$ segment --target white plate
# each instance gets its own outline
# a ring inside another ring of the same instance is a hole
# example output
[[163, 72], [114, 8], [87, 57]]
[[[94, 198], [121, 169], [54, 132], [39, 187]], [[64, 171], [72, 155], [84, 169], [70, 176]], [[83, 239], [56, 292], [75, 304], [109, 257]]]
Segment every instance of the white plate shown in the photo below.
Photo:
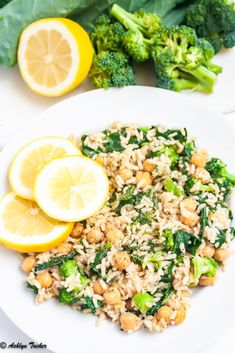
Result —
[[[170, 328], [161, 334], [151, 334], [144, 332], [139, 332], [129, 335], [122, 333], [115, 324], [106, 321], [98, 329], [95, 325], [95, 319], [90, 315], [83, 315], [59, 304], [52, 300], [43, 305], [34, 305], [32, 294], [24, 288], [24, 275], [19, 268], [20, 262], [16, 254], [1, 247], [0, 252], [0, 276], [1, 280], [0, 303], [2, 308], [12, 321], [36, 341], [45, 343], [52, 351], [60, 353], [94, 352], [98, 353], [121, 352], [139, 353], [146, 352], [157, 352], [192, 353], [220, 335], [222, 330], [234, 320], [235, 310], [234, 302], [235, 292], [235, 287], [233, 279], [235, 274], [235, 263], [234, 258], [230, 259], [227, 270], [224, 274], [220, 273], [218, 282], [214, 287], [202, 289], [195, 292], [192, 299], [192, 307], [184, 324]], [[154, 88], [138, 87], [130, 87], [118, 90], [95, 90], [69, 99], [47, 110], [10, 141], [1, 154], [0, 195], [8, 190], [7, 171], [11, 158], [19, 148], [28, 141], [34, 138], [47, 135], [60, 135], [67, 136], [71, 133], [78, 135], [86, 131], [90, 131], [104, 128], [113, 121], [134, 122], [144, 125], [165, 124], [170, 127], [187, 127], [191, 136], [198, 136], [199, 145], [208, 149], [212, 155], [219, 156], [228, 163], [229, 169], [235, 170], [235, 162], [233, 157], [234, 131], [219, 115], [190, 99], [178, 94]]]

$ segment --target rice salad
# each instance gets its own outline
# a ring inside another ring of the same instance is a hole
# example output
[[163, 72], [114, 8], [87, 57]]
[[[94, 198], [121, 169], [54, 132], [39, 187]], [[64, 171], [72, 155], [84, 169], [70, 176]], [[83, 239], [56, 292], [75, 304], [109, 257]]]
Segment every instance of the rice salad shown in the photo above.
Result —
[[109, 198], [97, 214], [84, 221], [76, 223], [72, 232], [65, 242], [48, 252], [25, 254], [21, 267], [27, 272], [27, 287], [35, 292], [36, 303], [42, 303], [54, 296], [61, 304], [70, 305], [76, 310], [96, 315], [100, 321], [107, 318], [118, 323], [123, 331], [130, 332], [143, 328], [152, 331], [160, 332], [170, 325], [180, 324], [185, 320], [193, 287], [211, 285], [215, 283], [219, 267], [225, 262], [229, 255], [229, 245], [235, 235], [232, 225], [232, 213], [229, 207], [229, 201], [235, 181], [233, 176], [228, 173], [223, 162], [217, 158], [209, 158], [207, 151], [197, 148], [194, 140], [188, 138], [186, 129], [169, 129], [163, 126], [142, 127], [113, 123], [110, 127], [101, 132], [87, 134], [74, 141], [85, 156], [93, 159], [103, 166], [109, 179], [110, 187]]

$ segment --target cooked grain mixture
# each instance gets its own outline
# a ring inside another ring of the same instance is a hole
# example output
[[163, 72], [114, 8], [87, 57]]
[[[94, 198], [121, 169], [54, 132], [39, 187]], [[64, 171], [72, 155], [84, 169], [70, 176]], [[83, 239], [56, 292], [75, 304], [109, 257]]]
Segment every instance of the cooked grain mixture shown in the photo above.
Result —
[[41, 303], [54, 296], [61, 304], [70, 305], [75, 309], [97, 315], [100, 319], [109, 318], [118, 323], [122, 330], [129, 332], [144, 328], [158, 332], [170, 325], [179, 324], [184, 321], [189, 304], [189, 298], [192, 287], [211, 285], [215, 283], [219, 266], [228, 258], [228, 247], [235, 234], [231, 226], [232, 214], [228, 202], [235, 180], [226, 170], [226, 166], [217, 158], [210, 159], [206, 151], [196, 149], [194, 141], [188, 139], [186, 129], [167, 129], [161, 126], [144, 127], [124, 126], [116, 123], [103, 132], [83, 135], [78, 142], [83, 154], [95, 160], [104, 167], [110, 183], [110, 191], [109, 198], [101, 210], [91, 218], [75, 224], [72, 234], [63, 244], [49, 252], [37, 254], [27, 254], [23, 261], [22, 267], [28, 273], [27, 286], [33, 290], [36, 295], [36, 302]]

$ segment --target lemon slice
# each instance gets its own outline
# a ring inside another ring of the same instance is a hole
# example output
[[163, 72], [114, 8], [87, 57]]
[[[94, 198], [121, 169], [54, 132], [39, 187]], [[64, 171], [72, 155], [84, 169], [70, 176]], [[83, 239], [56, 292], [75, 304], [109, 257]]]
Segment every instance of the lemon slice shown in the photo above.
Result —
[[99, 210], [106, 200], [108, 193], [108, 179], [105, 174], [104, 170], [99, 164], [88, 158], [76, 156], [57, 158], [42, 168], [36, 178], [34, 192], [36, 201], [46, 214], [53, 218], [65, 221], [72, 222], [82, 220], [91, 216]]
[[26, 145], [17, 153], [12, 162], [10, 166], [9, 174], [9, 178], [11, 186], [13, 190], [18, 195], [24, 198], [29, 199], [34, 199], [33, 192], [33, 187], [36, 175], [39, 169], [46, 163], [47, 163], [54, 158], [57, 158], [66, 155], [73, 155], [77, 154], [80, 155], [81, 153], [74, 145], [72, 142], [67, 139], [60, 137], [45, 137], [34, 140]]
[[0, 242], [5, 246], [17, 251], [26, 252], [36, 252], [47, 251], [59, 245], [71, 232], [73, 228], [74, 223], [66, 223], [54, 220], [47, 216], [38, 206], [34, 201], [25, 200], [17, 196], [12, 192], [10, 192], [3, 197], [0, 201]]
[[20, 39], [18, 51], [18, 62], [21, 74], [25, 81], [32, 90], [42, 95], [49, 96], [59, 96], [65, 94], [79, 85], [87, 76], [91, 66], [93, 57], [93, 48], [88, 35], [84, 29], [78, 24], [68, 19], [62, 18], [49, 18], [42, 19], [31, 24], [23, 31]]

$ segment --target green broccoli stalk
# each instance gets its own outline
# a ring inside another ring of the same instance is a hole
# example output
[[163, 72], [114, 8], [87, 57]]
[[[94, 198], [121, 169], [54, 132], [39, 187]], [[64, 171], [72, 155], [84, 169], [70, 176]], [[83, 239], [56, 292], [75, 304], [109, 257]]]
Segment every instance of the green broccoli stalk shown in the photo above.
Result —
[[125, 28], [118, 22], [113, 22], [110, 17], [103, 15], [96, 20], [95, 25], [91, 25], [92, 31], [90, 35], [93, 45], [95, 53], [93, 63], [89, 75], [92, 79], [95, 87], [99, 88], [120, 87], [128, 85], [135, 85], [135, 74], [129, 58], [124, 52], [123, 47], [123, 36], [125, 32]]
[[178, 92], [184, 89], [198, 90], [207, 93], [212, 93], [218, 73], [221, 72], [221, 67], [211, 62], [211, 58], [213, 55], [213, 47], [207, 42], [203, 41], [199, 41], [194, 30], [185, 26], [175, 26], [171, 28], [162, 27], [154, 37], [155, 43], [152, 48], [152, 55], [155, 65], [155, 70], [157, 81], [157, 86], [167, 89], [173, 90]]
[[116, 4], [114, 4], [111, 10], [111, 14], [127, 29], [126, 33], [123, 36], [123, 41], [124, 47], [127, 53], [137, 62], [143, 62], [147, 60], [150, 56], [151, 49], [151, 45], [154, 41], [151, 38], [155, 32], [159, 30], [161, 21], [159, 17], [155, 14], [151, 13], [145, 13], [142, 9], [132, 14], [124, 10], [123, 8]]
[[193, 276], [195, 283], [196, 284], [202, 275], [206, 277], [216, 277], [218, 270], [219, 266], [217, 262], [212, 258], [202, 257], [198, 256], [194, 256], [191, 262], [193, 269]]
[[[184, 191], [187, 196], [188, 196], [194, 193], [191, 190], [193, 187], [198, 181], [199, 180], [192, 176], [190, 176], [186, 181], [184, 185]], [[200, 192], [212, 192], [213, 190], [212, 186], [210, 185], [204, 185], [200, 184], [199, 189]]]
[[147, 312], [154, 303], [154, 297], [148, 293], [136, 293], [132, 299], [136, 307], [143, 313]]
[[175, 196], [179, 197], [180, 195], [181, 197], [182, 191], [172, 179], [168, 178], [165, 181], [165, 191], [168, 192], [172, 192]]
[[207, 39], [211, 43], [214, 48], [215, 52], [218, 52], [223, 45], [226, 48], [232, 48], [235, 44], [235, 4], [233, 0], [199, 0], [194, 4], [189, 7], [186, 13], [186, 17], [185, 24], [195, 29], [199, 37], [203, 37]]
[[227, 167], [220, 159], [216, 158], [212, 158], [206, 165], [206, 168], [210, 174], [213, 179], [217, 179], [222, 178], [226, 179], [232, 183], [232, 185], [235, 185], [235, 176], [231, 174], [227, 171]]

